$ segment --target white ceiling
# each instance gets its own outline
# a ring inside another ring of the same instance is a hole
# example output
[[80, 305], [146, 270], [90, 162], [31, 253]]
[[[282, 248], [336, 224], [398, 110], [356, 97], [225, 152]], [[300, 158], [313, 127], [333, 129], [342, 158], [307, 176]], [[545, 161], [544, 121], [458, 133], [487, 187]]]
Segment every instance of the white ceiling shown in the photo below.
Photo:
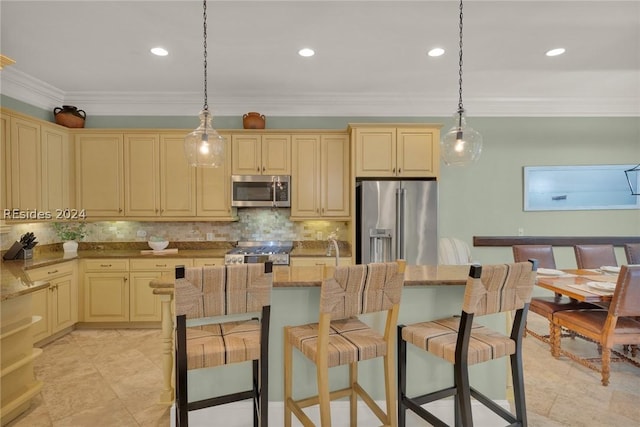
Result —
[[[208, 50], [209, 106], [215, 115], [235, 115], [254, 110], [272, 116], [449, 116], [458, 106], [458, 0], [372, 1], [208, 1]], [[63, 104], [75, 105], [94, 115], [195, 115], [203, 103], [202, 1], [189, 0], [175, 1], [54, 1], [0, 0], [1, 37], [0, 52], [17, 62], [0, 72], [0, 93], [49, 110]], [[469, 116], [640, 116], [640, 1], [464, 1], [464, 104]], [[448, 49], [444, 57], [430, 58], [425, 53], [435, 45]], [[159, 44], [171, 52], [164, 58], [152, 56], [148, 49]], [[561, 46], [568, 50], [564, 56], [545, 58], [544, 51]], [[316, 49], [316, 56], [307, 59], [297, 56], [298, 49], [308, 46]]]

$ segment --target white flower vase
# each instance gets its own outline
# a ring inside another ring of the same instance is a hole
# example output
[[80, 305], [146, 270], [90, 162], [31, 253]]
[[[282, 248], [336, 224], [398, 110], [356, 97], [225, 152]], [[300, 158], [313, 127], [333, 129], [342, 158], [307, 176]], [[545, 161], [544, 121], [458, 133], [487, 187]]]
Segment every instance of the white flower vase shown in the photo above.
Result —
[[63, 244], [63, 249], [65, 253], [77, 253], [78, 246], [78, 242], [73, 240], [68, 240], [70, 241], [65, 241]]

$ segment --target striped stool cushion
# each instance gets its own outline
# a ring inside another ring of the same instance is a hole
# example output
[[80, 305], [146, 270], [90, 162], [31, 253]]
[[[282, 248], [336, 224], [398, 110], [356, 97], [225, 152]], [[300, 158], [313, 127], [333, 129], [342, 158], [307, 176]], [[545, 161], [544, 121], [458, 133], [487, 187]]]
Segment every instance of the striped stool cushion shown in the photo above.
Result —
[[[452, 317], [435, 321], [418, 323], [407, 326], [402, 329], [402, 339], [451, 363], [455, 363], [455, 353], [460, 317]], [[468, 364], [470, 365], [487, 361], [515, 353], [515, 341], [484, 326], [474, 323], [472, 330], [468, 353]]]
[[192, 327], [187, 327], [187, 365], [189, 370], [222, 365], [260, 359], [260, 324], [258, 320], [251, 320], [230, 322]]
[[[387, 350], [385, 342], [381, 334], [356, 318], [349, 318], [331, 321], [329, 340], [328, 366], [333, 367], [350, 363], [385, 356]], [[289, 340], [293, 346], [299, 349], [310, 360], [315, 361], [317, 356], [318, 323], [287, 328]]]

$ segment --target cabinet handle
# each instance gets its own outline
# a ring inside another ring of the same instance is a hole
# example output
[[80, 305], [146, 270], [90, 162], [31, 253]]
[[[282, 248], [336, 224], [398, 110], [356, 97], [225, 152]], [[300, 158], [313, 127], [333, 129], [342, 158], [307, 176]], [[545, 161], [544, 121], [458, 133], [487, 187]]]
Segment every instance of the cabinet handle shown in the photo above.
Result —
[[123, 277], [124, 282], [127, 282], [128, 280], [128, 278], [127, 277]]
[[57, 268], [56, 270], [49, 271], [47, 274], [54, 274], [58, 272]]
[[56, 290], [58, 289], [58, 285], [56, 283], [56, 286], [55, 284], [53, 288]]
[[122, 211], [122, 208], [119, 208], [118, 211], [120, 213], [122, 213], [123, 209]]
[[100, 264], [100, 267], [110, 267], [113, 265], [109, 264]]
[[50, 292], [53, 292], [54, 291], [54, 287], [52, 286], [49, 287]]
[[160, 211], [157, 209], [155, 209], [155, 212], [157, 213]]
[[402, 169], [400, 168], [398, 168], [398, 173], [401, 174], [402, 172], [401, 173]]
[[266, 170], [266, 169], [263, 165], [262, 170], [264, 173]]
[[392, 173], [396, 174], [395, 173], [395, 168], [392, 168]]
[[165, 267], [168, 265], [164, 264], [156, 264], [156, 267]]
[[260, 172], [260, 167], [257, 167], [257, 172]]

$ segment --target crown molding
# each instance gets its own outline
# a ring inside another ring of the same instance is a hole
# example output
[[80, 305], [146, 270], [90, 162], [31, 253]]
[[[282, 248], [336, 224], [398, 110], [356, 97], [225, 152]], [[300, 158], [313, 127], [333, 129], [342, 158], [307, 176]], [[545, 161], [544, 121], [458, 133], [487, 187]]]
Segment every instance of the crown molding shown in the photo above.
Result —
[[[452, 115], [458, 102], [453, 98], [433, 98], [423, 94], [415, 93], [409, 96], [385, 93], [352, 94], [342, 93], [308, 93], [297, 96], [271, 94], [210, 97], [209, 108], [215, 116], [230, 116], [241, 115], [250, 110], [273, 116], [311, 117], [340, 116], [365, 117], [369, 116], [390, 117], [448, 117]], [[14, 69], [8, 68], [0, 72], [0, 93], [42, 109], [49, 110], [61, 105], [75, 105], [95, 116], [195, 116], [202, 108], [202, 93], [148, 92], [65, 92], [42, 81]], [[465, 98], [465, 108], [470, 116], [485, 117], [640, 117], [640, 103], [637, 98], [631, 96], [622, 98], [498, 97]]]

